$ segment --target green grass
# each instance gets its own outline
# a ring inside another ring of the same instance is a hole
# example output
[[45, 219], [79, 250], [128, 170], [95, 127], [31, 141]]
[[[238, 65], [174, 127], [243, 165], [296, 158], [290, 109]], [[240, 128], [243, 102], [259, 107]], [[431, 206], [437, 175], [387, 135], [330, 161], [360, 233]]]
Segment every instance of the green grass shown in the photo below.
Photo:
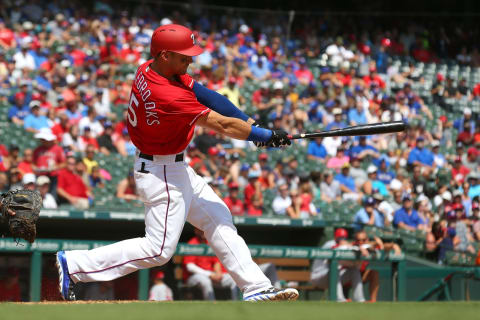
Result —
[[248, 303], [238, 302], [169, 302], [165, 303], [145, 302], [118, 303], [70, 304], [20, 304], [8, 303], [0, 304], [0, 319], [5, 320], [25, 320], [32, 319], [37, 320], [46, 319], [73, 320], [77, 319], [86, 320], [94, 319], [111, 320], [187, 319], [196, 320], [209, 319], [207, 320], [220, 319], [224, 320], [237, 319], [274, 320], [283, 319], [296, 320], [307, 319], [311, 320], [318, 319], [347, 320], [357, 319], [364, 320], [378, 319], [387, 320], [412, 320], [416, 319], [427, 320], [447, 320], [479, 319], [480, 302], [465, 302], [385, 303], [366, 304], [350, 303], [342, 304], [329, 302], [301, 301], [297, 302]]

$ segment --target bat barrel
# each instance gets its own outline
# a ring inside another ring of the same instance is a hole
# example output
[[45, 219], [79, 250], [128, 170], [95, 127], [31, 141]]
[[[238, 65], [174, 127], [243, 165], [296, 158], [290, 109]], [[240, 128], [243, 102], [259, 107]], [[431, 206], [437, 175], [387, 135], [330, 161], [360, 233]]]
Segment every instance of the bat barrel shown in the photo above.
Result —
[[308, 133], [304, 133], [293, 135], [288, 135], [289, 139], [317, 138], [318, 137], [341, 136], [357, 136], [378, 134], [382, 134], [400, 132], [405, 130], [406, 124], [402, 121], [397, 121], [391, 122], [380, 123], [361, 125], [326, 131]]

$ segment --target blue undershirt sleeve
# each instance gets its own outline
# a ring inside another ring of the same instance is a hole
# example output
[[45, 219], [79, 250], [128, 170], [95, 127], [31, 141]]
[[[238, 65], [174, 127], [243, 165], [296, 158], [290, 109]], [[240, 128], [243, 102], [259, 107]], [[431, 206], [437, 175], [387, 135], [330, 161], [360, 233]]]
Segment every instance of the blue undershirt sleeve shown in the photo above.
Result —
[[237, 118], [246, 121], [249, 119], [249, 116], [244, 113], [239, 109], [224, 96], [214, 91], [207, 88], [196, 82], [194, 82], [193, 89], [198, 101], [204, 105], [217, 112], [225, 116]]

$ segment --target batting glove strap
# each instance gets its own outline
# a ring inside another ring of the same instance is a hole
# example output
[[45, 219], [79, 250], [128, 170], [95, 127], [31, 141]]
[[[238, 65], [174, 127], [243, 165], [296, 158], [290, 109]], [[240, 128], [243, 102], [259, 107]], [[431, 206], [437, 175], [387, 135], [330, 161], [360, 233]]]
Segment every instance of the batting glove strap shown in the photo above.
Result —
[[[259, 123], [256, 120], [252, 125], [252, 131], [248, 137], [247, 140], [252, 141], [254, 145], [258, 148], [262, 148], [266, 146], [268, 141], [271, 139], [272, 135], [271, 130], [266, 129], [261, 127]], [[263, 131], [268, 131], [270, 138], [265, 139], [264, 141], [260, 141], [260, 135], [262, 139], [265, 136]], [[262, 131], [263, 132], [258, 132], [258, 131]]]
[[291, 145], [291, 141], [288, 137], [288, 133], [283, 130], [272, 130], [272, 136], [269, 141], [265, 144], [269, 147], [280, 147], [284, 146]]

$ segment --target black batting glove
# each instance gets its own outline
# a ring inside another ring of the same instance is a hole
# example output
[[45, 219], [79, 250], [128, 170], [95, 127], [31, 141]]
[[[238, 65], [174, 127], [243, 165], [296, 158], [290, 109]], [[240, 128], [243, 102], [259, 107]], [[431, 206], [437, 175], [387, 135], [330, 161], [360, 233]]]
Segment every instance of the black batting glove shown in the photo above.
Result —
[[[262, 148], [266, 146], [266, 142], [257, 141], [253, 141], [254, 145], [258, 148]], [[255, 121], [256, 122], [252, 123], [252, 126], [259, 127], [261, 127], [260, 124], [259, 124]]]
[[288, 133], [283, 130], [272, 130], [272, 135], [270, 139], [266, 142], [266, 146], [269, 147], [274, 147], [276, 148], [284, 146], [291, 145], [291, 141], [288, 137]]

